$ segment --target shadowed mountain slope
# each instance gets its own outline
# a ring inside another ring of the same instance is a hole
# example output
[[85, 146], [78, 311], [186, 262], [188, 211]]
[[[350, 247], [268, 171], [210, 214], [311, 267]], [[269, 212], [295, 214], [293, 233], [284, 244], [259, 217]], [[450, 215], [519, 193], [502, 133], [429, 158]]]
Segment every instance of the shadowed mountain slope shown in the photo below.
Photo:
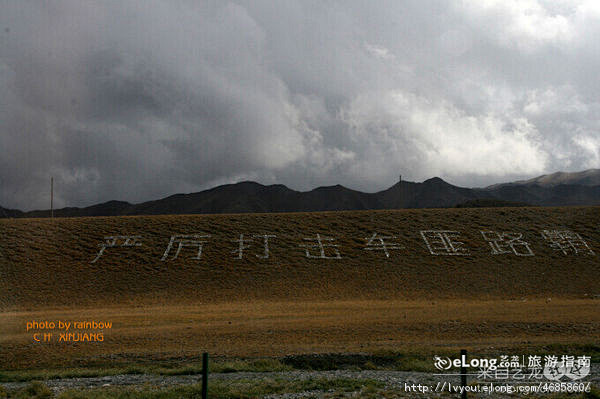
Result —
[[[561, 172], [529, 180], [471, 189], [452, 185], [437, 177], [419, 183], [402, 181], [385, 190], [374, 193], [364, 193], [338, 185], [321, 187], [305, 192], [293, 190], [283, 185], [264, 185], [254, 182], [243, 182], [219, 186], [205, 191], [187, 194], [177, 194], [161, 199], [136, 204], [120, 201], [112, 201], [83, 208], [66, 208], [55, 210], [54, 215], [58, 217], [181, 214], [259, 213], [270, 212], [294, 212], [418, 208], [445, 208], [465, 204], [475, 204], [477, 200], [502, 200], [508, 204], [515, 203], [543, 206], [600, 205], [600, 185], [593, 185], [600, 177], [600, 170], [590, 170], [585, 172], [565, 174]], [[50, 210], [24, 212], [0, 208], [0, 217], [50, 217]]]
[[523, 180], [507, 183], [498, 184], [487, 187], [489, 189], [493, 189], [505, 186], [518, 186], [537, 185], [546, 187], [550, 187], [560, 185], [572, 185], [595, 186], [600, 185], [600, 169], [591, 169], [586, 171], [569, 173], [565, 172], [557, 172], [552, 174], [544, 175], [528, 180]]

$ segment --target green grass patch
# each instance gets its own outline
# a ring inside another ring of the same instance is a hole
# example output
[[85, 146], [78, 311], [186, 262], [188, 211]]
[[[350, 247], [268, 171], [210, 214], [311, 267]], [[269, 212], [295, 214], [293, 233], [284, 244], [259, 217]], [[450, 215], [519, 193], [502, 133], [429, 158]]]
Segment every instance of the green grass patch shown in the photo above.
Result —
[[[255, 359], [223, 358], [210, 359], [209, 373], [260, 372], [279, 372], [297, 370], [313, 370], [317, 371], [330, 370], [389, 370], [431, 372], [437, 371], [434, 366], [434, 355], [458, 358], [460, 349], [444, 347], [435, 349], [429, 348], [416, 348], [412, 351], [375, 351], [371, 353], [348, 354], [342, 353], [292, 355], [281, 358], [259, 358]], [[179, 362], [155, 362], [137, 359], [126, 362], [114, 367], [105, 367], [99, 366], [82, 368], [0, 371], [0, 382], [21, 382], [57, 379], [109, 376], [127, 374], [153, 374], [169, 376], [186, 375], [197, 375], [202, 373], [201, 361]], [[577, 344], [519, 345], [517, 346], [468, 348], [468, 357], [492, 358], [502, 355], [555, 355], [590, 356], [593, 363], [600, 363], [600, 345], [589, 343]]]

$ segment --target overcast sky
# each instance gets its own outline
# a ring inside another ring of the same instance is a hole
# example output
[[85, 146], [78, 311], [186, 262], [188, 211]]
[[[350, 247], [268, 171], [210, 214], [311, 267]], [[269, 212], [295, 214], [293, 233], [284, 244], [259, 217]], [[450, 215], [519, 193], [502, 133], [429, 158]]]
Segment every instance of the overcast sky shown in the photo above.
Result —
[[281, 183], [299, 191], [337, 183], [370, 193], [396, 184], [400, 173], [404, 180], [421, 181], [437, 175], [454, 184], [475, 187], [558, 171], [576, 171], [600, 167], [600, 2], [596, 0], [566, 1], [521, 0], [391, 1], [308, 0], [272, 1], [45, 1], [0, 0], [0, 206], [23, 209], [49, 208], [49, 176], [55, 176], [55, 206], [85, 206], [113, 199], [139, 202], [249, 179], [265, 184]]

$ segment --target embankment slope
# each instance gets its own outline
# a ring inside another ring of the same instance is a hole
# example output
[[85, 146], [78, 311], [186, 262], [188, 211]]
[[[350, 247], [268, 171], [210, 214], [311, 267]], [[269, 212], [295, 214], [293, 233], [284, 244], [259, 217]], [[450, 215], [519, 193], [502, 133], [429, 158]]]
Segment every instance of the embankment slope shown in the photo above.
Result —
[[[600, 272], [600, 207], [570, 207], [566, 208], [505, 208], [322, 212], [318, 213], [199, 215], [31, 219], [0, 219], [0, 309], [5, 310], [144, 304], [208, 303], [263, 300], [284, 301], [294, 300], [419, 299], [443, 298], [454, 299], [478, 299], [551, 297], [584, 298], [600, 294], [598, 279]], [[535, 256], [493, 255], [490, 244], [482, 238], [482, 231], [519, 232]], [[454, 238], [469, 255], [433, 255], [420, 232], [446, 230], [459, 232]], [[565, 254], [553, 247], [541, 234], [543, 230], [574, 231], [584, 239], [590, 248]], [[162, 260], [172, 235], [204, 234], [201, 258], [194, 259], [199, 249], [189, 240], [173, 260], [178, 244], [174, 244], [166, 260]], [[101, 257], [93, 263], [106, 236], [137, 235], [140, 246], [120, 246], [125, 240], [116, 240], [117, 247], [107, 247]], [[320, 247], [309, 248], [311, 259], [302, 245], [317, 245], [316, 235], [335, 239], [322, 243], [339, 246], [322, 248], [327, 259], [320, 258]], [[385, 257], [378, 238], [367, 244], [374, 234], [390, 237], [383, 242], [403, 249], [389, 248], [389, 257]], [[246, 242], [242, 259], [238, 259], [240, 233], [254, 241]], [[265, 258], [264, 238], [258, 235], [269, 235], [269, 257]], [[340, 259], [335, 258], [335, 250], [339, 251]]]

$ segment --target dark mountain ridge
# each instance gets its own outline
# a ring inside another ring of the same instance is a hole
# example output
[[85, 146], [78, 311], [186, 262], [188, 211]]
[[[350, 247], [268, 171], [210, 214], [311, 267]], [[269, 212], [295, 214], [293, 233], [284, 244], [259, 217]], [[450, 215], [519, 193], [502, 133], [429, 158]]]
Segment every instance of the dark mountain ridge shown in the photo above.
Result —
[[498, 184], [487, 187], [489, 189], [493, 189], [505, 186], [529, 186], [536, 185], [546, 187], [550, 187], [560, 185], [572, 185], [595, 186], [600, 185], [600, 169], [590, 169], [580, 172], [556, 172], [556, 173], [539, 176], [532, 179]]
[[[305, 192], [293, 190], [281, 184], [265, 185], [249, 181], [218, 186], [204, 191], [187, 194], [176, 194], [165, 198], [136, 204], [120, 201], [111, 201], [82, 208], [71, 207], [54, 210], [54, 217], [180, 214], [249, 213], [272, 212], [298, 212], [321, 211], [413, 208], [439, 208], [459, 206], [504, 206], [528, 204], [539, 206], [600, 205], [600, 185], [590, 185], [596, 177], [596, 170], [573, 174], [556, 174], [525, 181], [495, 185], [485, 188], [465, 188], [452, 185], [437, 177], [429, 179], [421, 183], [402, 181], [385, 190], [374, 193], [364, 193], [339, 185], [319, 187]], [[40, 210], [25, 212], [0, 208], [0, 218], [15, 217], [50, 217], [50, 210]], [[581, 183], [583, 184], [565, 184], [561, 181]]]

